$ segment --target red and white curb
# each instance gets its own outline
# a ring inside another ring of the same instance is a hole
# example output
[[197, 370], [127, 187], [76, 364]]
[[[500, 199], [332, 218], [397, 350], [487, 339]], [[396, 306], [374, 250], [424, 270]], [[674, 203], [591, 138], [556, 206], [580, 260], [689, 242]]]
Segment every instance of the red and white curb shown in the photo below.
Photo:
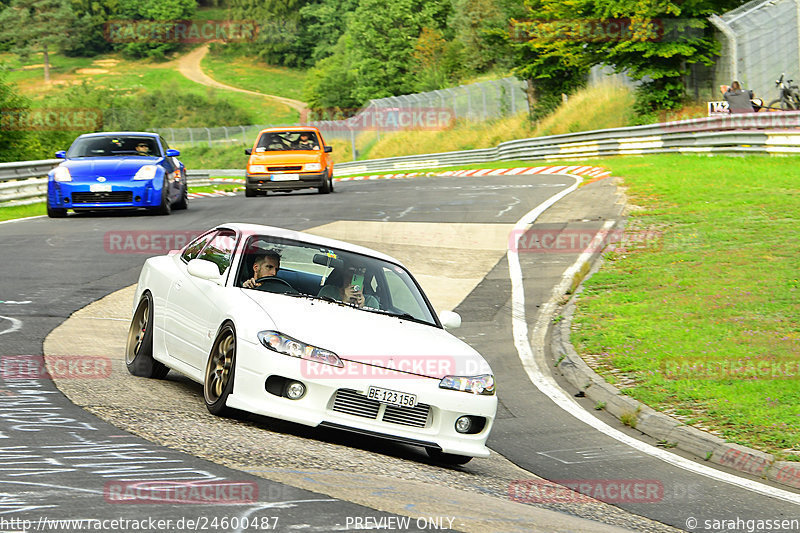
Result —
[[537, 167], [527, 167], [488, 169], [477, 169], [435, 172], [421, 173], [379, 174], [364, 176], [335, 178], [339, 181], [352, 181], [386, 179], [403, 179], [421, 176], [426, 177], [433, 176], [452, 177], [514, 175], [547, 174], [569, 174], [598, 178], [610, 176], [611, 172], [604, 168], [591, 166], [539, 166]]
[[[418, 177], [473, 177], [511, 175], [556, 174], [569, 174], [598, 179], [610, 176], [611, 172], [605, 168], [590, 166], [540, 166], [536, 167], [524, 167], [489, 169], [477, 169], [434, 172], [421, 172], [367, 175], [368, 176], [342, 177], [336, 177], [333, 181], [357, 181], [387, 179], [406, 179]], [[188, 198], [196, 198], [222, 196], [236, 196], [235, 192], [216, 191], [208, 193], [190, 193]], [[244, 180], [240, 178], [212, 178], [212, 182], [226, 182], [243, 184]]]
[[222, 191], [216, 191], [212, 192], [204, 192], [188, 193], [188, 198], [193, 199], [209, 197], [230, 196], [236, 196], [236, 192]]

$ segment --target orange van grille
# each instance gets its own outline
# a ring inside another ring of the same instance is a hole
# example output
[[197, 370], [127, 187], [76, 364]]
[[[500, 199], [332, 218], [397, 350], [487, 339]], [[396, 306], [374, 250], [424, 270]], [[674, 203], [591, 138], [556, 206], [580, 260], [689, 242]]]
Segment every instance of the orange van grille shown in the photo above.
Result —
[[272, 166], [268, 167], [268, 171], [273, 172], [294, 171], [298, 171], [302, 170], [302, 166], [298, 165], [299, 166]]

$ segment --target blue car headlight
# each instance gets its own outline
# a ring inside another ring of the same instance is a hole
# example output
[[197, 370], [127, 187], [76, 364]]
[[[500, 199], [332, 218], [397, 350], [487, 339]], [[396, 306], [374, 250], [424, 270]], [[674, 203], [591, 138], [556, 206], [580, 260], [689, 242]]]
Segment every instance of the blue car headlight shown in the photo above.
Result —
[[278, 353], [306, 360], [339, 367], [343, 367], [344, 365], [341, 359], [333, 352], [308, 344], [302, 342], [278, 332], [269, 330], [258, 333], [259, 342], [267, 348]]
[[158, 166], [154, 165], [144, 165], [137, 171], [133, 179], [136, 180], [150, 180], [154, 179], [158, 168]]
[[53, 177], [55, 182], [68, 182], [72, 181], [72, 178], [68, 168], [66, 167], [59, 166], [54, 169]]
[[455, 390], [481, 395], [491, 395], [495, 394], [495, 383], [493, 375], [489, 374], [474, 376], [446, 376], [440, 381], [439, 388]]

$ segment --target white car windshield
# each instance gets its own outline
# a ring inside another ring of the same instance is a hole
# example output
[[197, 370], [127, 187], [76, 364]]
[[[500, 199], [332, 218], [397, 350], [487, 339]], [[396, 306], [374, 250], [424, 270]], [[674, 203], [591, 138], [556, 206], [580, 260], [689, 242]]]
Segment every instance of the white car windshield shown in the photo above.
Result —
[[[413, 277], [400, 265], [376, 258], [347, 251], [263, 235], [249, 237], [246, 243], [236, 282], [237, 286], [246, 288], [254, 282], [259, 283], [251, 289], [282, 294], [308, 296], [337, 302], [366, 311], [399, 316], [432, 325], [436, 324], [433, 311]], [[280, 265], [275, 275], [272, 270], [259, 270], [257, 265], [263, 261], [274, 262], [275, 258]], [[269, 274], [262, 277], [256, 277], [265, 271]]]

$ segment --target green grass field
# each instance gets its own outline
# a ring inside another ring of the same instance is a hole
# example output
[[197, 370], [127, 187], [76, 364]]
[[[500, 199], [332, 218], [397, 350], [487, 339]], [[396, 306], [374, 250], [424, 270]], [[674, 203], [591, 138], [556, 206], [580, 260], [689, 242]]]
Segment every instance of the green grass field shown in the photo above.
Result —
[[266, 64], [256, 59], [247, 57], [231, 57], [219, 56], [211, 52], [205, 56], [202, 62], [202, 68], [209, 76], [222, 83], [240, 88], [268, 94], [286, 97], [302, 101], [302, 90], [306, 74], [303, 70], [272, 66]]
[[730, 441], [771, 452], [782, 458], [800, 460], [800, 241], [800, 193], [796, 173], [798, 157], [710, 157], [677, 155], [608, 159], [594, 162], [613, 170], [614, 176], [623, 176], [630, 202], [644, 209], [632, 210], [627, 228], [632, 241], [606, 253], [604, 267], [588, 281], [579, 300], [573, 341], [580, 353], [597, 360], [596, 369], [612, 382], [616, 380], [610, 370], [620, 371], [635, 384], [623, 392], [657, 409], [675, 415], [687, 423], [710, 428]]
[[[47, 98], [62, 87], [79, 84], [86, 81], [101, 89], [107, 89], [123, 94], [132, 94], [167, 89], [174, 92], [201, 94], [213, 94], [231, 103], [234, 107], [244, 110], [254, 124], [291, 123], [299, 120], [299, 113], [285, 105], [259, 96], [224, 90], [209, 88], [191, 81], [179, 73], [175, 61], [161, 62], [150, 60], [128, 60], [117, 54], [110, 54], [91, 59], [87, 58], [72, 58], [57, 54], [51, 54], [51, 76], [53, 83], [48, 87], [43, 86], [42, 80], [41, 55], [34, 55], [24, 62], [12, 54], [0, 54], [0, 63], [5, 63], [12, 69], [7, 79], [16, 83], [21, 92], [33, 100], [34, 107], [48, 106]], [[181, 109], [175, 109], [174, 127], [202, 127], [193, 114], [182, 114]]]

